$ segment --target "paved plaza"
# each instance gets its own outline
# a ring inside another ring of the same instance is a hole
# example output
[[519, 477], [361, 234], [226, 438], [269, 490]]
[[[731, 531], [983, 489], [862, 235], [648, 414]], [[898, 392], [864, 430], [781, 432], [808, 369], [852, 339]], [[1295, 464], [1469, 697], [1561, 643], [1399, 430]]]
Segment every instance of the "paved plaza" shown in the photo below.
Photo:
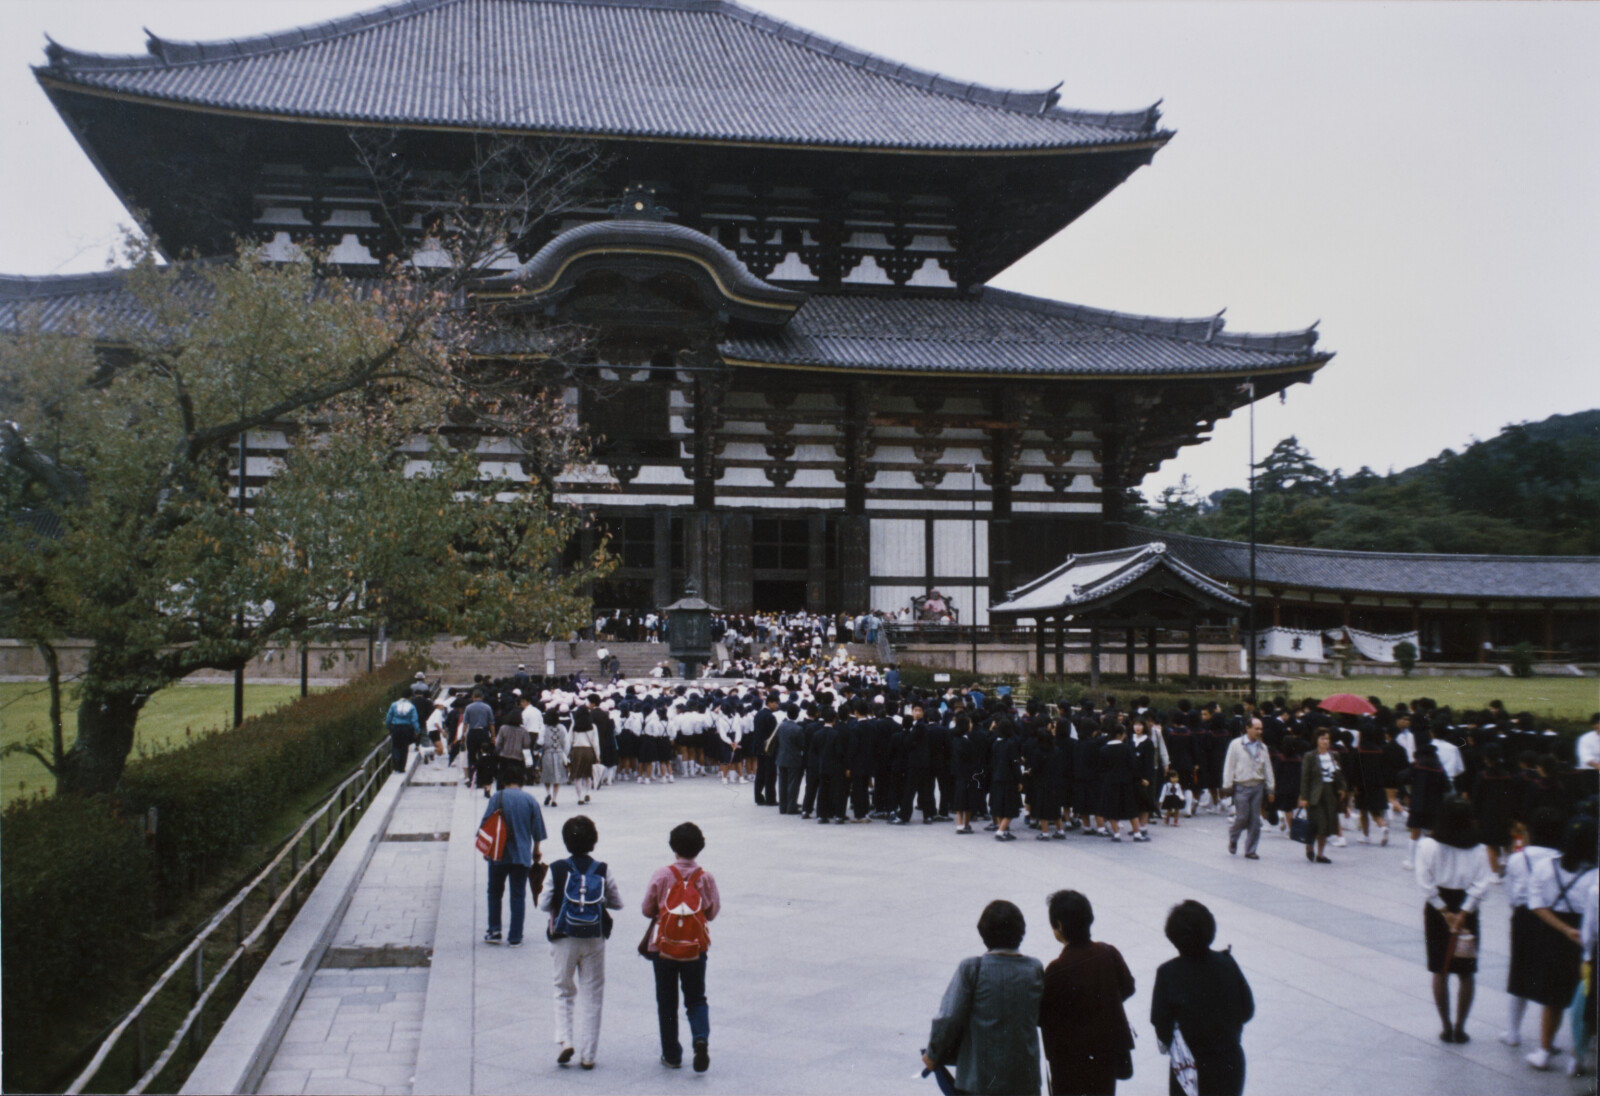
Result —
[[[1485, 905], [1478, 997], [1465, 1046], [1441, 1045], [1423, 958], [1420, 893], [1401, 864], [1403, 846], [1330, 848], [1333, 866], [1308, 865], [1299, 846], [1274, 833], [1264, 836], [1259, 863], [1228, 856], [1222, 817], [1202, 815], [1142, 846], [1071, 835], [1066, 841], [997, 843], [986, 835], [956, 836], [951, 825], [818, 825], [753, 805], [750, 785], [724, 785], [711, 777], [603, 789], [587, 807], [626, 905], [609, 946], [605, 1014], [595, 1071], [556, 1066], [548, 953], [537, 914], [519, 951], [483, 944], [485, 868], [471, 847], [484, 798], [457, 782], [460, 772], [425, 766], [414, 777], [261, 1086], [261, 1092], [331, 1093], [824, 1092], [935, 1093], [916, 1073], [931, 1016], [958, 959], [982, 950], [974, 925], [984, 904], [1000, 896], [1018, 903], [1029, 921], [1023, 950], [1047, 962], [1057, 951], [1045, 918], [1045, 896], [1057, 887], [1077, 887], [1095, 903], [1094, 937], [1119, 947], [1139, 985], [1127, 1008], [1138, 1035], [1134, 1076], [1119, 1092], [1164, 1094], [1167, 1070], [1147, 1020], [1155, 968], [1173, 954], [1161, 931], [1167, 908], [1185, 897], [1205, 901], [1254, 989], [1258, 1015], [1245, 1031], [1249, 1092], [1565, 1094], [1593, 1090], [1589, 1080], [1533, 1072], [1496, 1037], [1504, 1022], [1508, 910], [1499, 886]], [[717, 877], [726, 912], [713, 923], [708, 985], [712, 1030], [710, 1072], [668, 1071], [658, 1061], [651, 969], [633, 950], [645, 924], [636, 907], [652, 869], [669, 859], [666, 832], [684, 819], [699, 822], [709, 841], [701, 862]], [[546, 860], [562, 856], [558, 826], [578, 808], [566, 797], [547, 817]]]

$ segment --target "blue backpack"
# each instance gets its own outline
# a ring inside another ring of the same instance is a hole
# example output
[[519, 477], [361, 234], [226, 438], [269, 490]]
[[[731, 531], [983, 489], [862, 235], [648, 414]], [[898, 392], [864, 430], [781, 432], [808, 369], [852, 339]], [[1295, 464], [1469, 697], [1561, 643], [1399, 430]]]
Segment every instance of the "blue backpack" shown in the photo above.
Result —
[[579, 938], [598, 938], [604, 936], [604, 913], [606, 864], [592, 859], [587, 870], [578, 870], [573, 860], [569, 858], [559, 863], [566, 869], [560, 893], [560, 905], [552, 923], [552, 935]]

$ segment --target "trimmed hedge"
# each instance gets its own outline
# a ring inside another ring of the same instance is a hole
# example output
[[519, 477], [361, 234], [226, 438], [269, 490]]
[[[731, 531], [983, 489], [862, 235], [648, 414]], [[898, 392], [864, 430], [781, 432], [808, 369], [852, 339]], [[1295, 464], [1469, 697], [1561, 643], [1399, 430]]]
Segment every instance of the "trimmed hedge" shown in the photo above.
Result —
[[[115, 799], [63, 797], [14, 802], [0, 821], [0, 969], [3, 978], [3, 1021], [6, 1040], [5, 1089], [14, 1090], [29, 1047], [51, 1041], [51, 1021], [68, 1009], [103, 1008], [95, 999], [106, 980], [123, 981], [140, 950], [139, 937], [158, 915], [173, 910], [189, 886], [207, 880], [207, 870], [242, 870], [231, 861], [257, 839], [289, 800], [352, 764], [381, 740], [383, 712], [418, 667], [401, 659], [336, 690], [316, 694], [173, 751], [129, 763]], [[147, 840], [143, 820], [149, 807], [158, 810], [157, 834]]]
[[156, 809], [157, 825], [152, 847], [164, 906], [169, 905], [191, 884], [259, 839], [262, 829], [291, 799], [370, 750], [383, 734], [382, 714], [417, 667], [404, 660], [393, 662], [338, 689], [312, 695], [171, 752], [128, 765], [120, 793], [136, 810]]
[[18, 802], [6, 811], [0, 826], [0, 982], [7, 1049], [5, 1089], [14, 1092], [13, 1061], [27, 1057], [27, 1047], [50, 1038], [48, 1018], [64, 1005], [92, 991], [93, 981], [120, 963], [149, 923], [156, 906], [156, 879], [152, 857], [144, 844], [142, 820], [128, 818], [114, 803], [100, 797], [92, 799], [61, 798]]

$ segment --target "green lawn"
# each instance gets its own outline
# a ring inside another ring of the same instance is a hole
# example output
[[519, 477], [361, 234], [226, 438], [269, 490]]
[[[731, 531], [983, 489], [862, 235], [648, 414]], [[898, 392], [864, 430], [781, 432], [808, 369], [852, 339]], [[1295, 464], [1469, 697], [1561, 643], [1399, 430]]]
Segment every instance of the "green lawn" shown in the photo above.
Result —
[[1500, 699], [1510, 713], [1529, 711], [1540, 717], [1586, 720], [1600, 707], [1600, 679], [1589, 677], [1478, 678], [1470, 677], [1355, 677], [1343, 680], [1324, 677], [1296, 679], [1285, 689], [1274, 683], [1263, 683], [1261, 691], [1264, 697], [1286, 692], [1293, 698], [1348, 692], [1363, 696], [1377, 696], [1387, 704], [1427, 697], [1457, 710], [1486, 708], [1491, 700]]
[[[232, 719], [233, 688], [231, 684], [175, 685], [156, 694], [142, 713], [137, 729], [133, 758], [185, 743], [192, 736], [227, 727]], [[43, 683], [0, 683], [0, 747], [16, 742], [36, 742], [48, 754], [48, 689]], [[0, 805], [9, 805], [15, 798], [53, 792], [53, 779], [38, 761], [27, 754], [13, 754], [0, 758]], [[247, 684], [245, 688], [245, 716], [262, 714], [299, 697], [299, 684]], [[69, 687], [63, 699], [65, 741], [70, 748], [75, 732], [75, 704]]]

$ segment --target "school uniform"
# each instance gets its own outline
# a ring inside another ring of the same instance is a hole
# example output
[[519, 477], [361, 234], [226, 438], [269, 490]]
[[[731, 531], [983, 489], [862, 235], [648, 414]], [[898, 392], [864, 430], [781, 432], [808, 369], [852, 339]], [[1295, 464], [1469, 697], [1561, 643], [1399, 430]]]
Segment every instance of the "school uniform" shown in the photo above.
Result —
[[1139, 814], [1135, 791], [1138, 776], [1136, 755], [1126, 740], [1110, 739], [1100, 748], [1098, 760], [1101, 778], [1100, 804], [1097, 813], [1110, 820], [1119, 821], [1131, 820]]
[[899, 816], [901, 822], [909, 822], [914, 804], [921, 810], [925, 821], [931, 820], [935, 812], [929, 726], [926, 721], [917, 721], [907, 731], [905, 741], [906, 776], [902, 794]]
[[1021, 795], [1019, 789], [1021, 774], [1021, 748], [1016, 736], [997, 738], [991, 749], [990, 760], [991, 782], [989, 801], [991, 817], [996, 821], [1016, 818], [1021, 810]]
[[[1530, 960], [1537, 974], [1537, 983], [1529, 998], [1543, 1005], [1565, 1009], [1571, 1002], [1578, 983], [1582, 947], [1541, 920], [1536, 925], [1541, 932], [1532, 934]], [[1551, 858], [1535, 865], [1529, 884], [1529, 910], [1548, 909], [1568, 927], [1580, 927], [1585, 899], [1596, 887], [1596, 869], [1586, 866], [1574, 872], [1565, 870], [1558, 858]]]
[[1561, 856], [1560, 850], [1541, 846], [1530, 846], [1513, 854], [1506, 859], [1505, 882], [1506, 897], [1511, 908], [1509, 965], [1506, 992], [1513, 997], [1532, 999], [1547, 995], [1542, 988], [1544, 969], [1537, 961], [1540, 936], [1550, 928], [1542, 922], [1529, 906], [1531, 882], [1535, 867]]
[[1442, 844], [1432, 838], [1423, 838], [1416, 851], [1415, 876], [1426, 897], [1424, 920], [1427, 965], [1430, 973], [1476, 974], [1477, 958], [1457, 958], [1450, 950], [1450, 932], [1443, 917], [1444, 911], [1465, 913], [1459, 932], [1476, 936], [1479, 932], [1477, 909], [1493, 878], [1485, 847], [1480, 844], [1464, 849]]

